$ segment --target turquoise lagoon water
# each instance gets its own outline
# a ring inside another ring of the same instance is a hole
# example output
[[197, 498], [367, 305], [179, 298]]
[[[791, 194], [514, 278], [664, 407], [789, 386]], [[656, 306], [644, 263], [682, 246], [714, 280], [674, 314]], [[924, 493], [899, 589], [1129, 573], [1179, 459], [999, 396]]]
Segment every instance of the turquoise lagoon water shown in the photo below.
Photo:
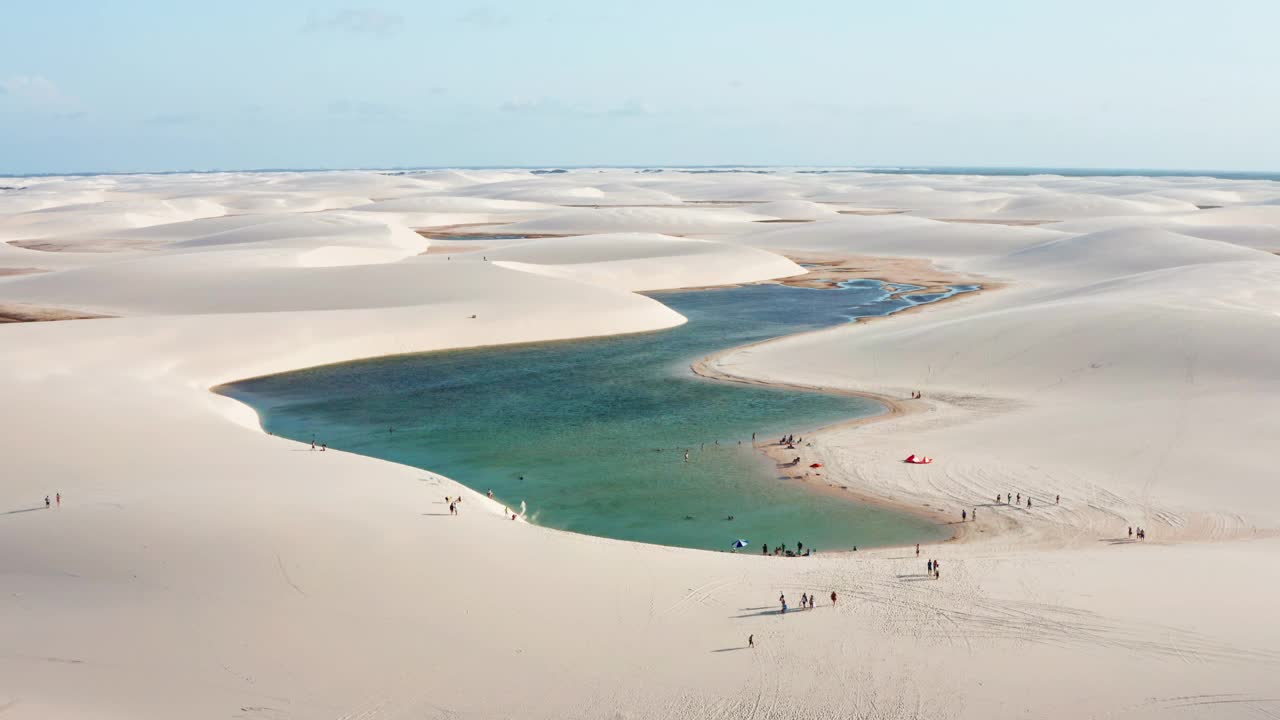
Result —
[[483, 493], [491, 488], [499, 500], [515, 509], [525, 502], [532, 522], [569, 531], [668, 545], [724, 550], [736, 539], [793, 547], [798, 542], [823, 550], [926, 541], [946, 536], [942, 529], [926, 521], [798, 487], [750, 445], [753, 431], [761, 443], [884, 410], [878, 403], [859, 398], [744, 385], [698, 378], [689, 369], [690, 362], [712, 352], [782, 335], [848, 322], [857, 317], [883, 315], [975, 288], [966, 285], [934, 294], [857, 279], [832, 290], [768, 285], [651, 294], [689, 319], [688, 324], [670, 330], [618, 337], [407, 355], [333, 365], [233, 383], [217, 391], [255, 407], [268, 431], [304, 442], [315, 439], [332, 447], [443, 473]]

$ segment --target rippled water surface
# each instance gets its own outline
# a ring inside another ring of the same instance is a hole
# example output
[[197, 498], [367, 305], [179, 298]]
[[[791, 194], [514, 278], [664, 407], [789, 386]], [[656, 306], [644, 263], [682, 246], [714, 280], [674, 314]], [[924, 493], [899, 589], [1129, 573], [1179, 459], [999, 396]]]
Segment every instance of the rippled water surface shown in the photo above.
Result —
[[619, 337], [409, 355], [340, 364], [239, 382], [218, 390], [257, 409], [268, 431], [308, 443], [313, 437], [333, 447], [440, 472], [517, 508], [525, 501], [532, 521], [551, 527], [609, 537], [707, 549], [726, 549], [737, 538], [748, 539], [757, 553], [761, 542], [834, 549], [924, 541], [945, 535], [941, 529], [923, 520], [798, 488], [750, 445], [753, 431], [761, 442], [881, 411], [879, 404], [858, 398], [701, 380], [689, 371], [689, 362], [712, 352], [768, 338], [843, 323], [857, 317], [882, 315], [975, 288], [958, 286], [945, 293], [892, 292], [878, 281], [858, 280], [832, 290], [769, 285], [651, 294], [690, 319], [687, 324], [670, 330]]

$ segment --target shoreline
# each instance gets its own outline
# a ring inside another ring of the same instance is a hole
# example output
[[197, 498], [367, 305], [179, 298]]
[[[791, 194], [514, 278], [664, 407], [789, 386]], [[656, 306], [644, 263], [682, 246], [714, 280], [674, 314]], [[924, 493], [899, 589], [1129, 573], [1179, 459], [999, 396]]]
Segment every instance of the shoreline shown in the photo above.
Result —
[[[806, 287], [834, 287], [834, 283], [813, 275], [828, 276], [834, 271], [848, 274], [871, 272], [879, 276], [859, 275], [856, 279], [876, 279], [886, 284], [926, 284], [930, 292], [959, 284], [980, 286], [975, 290], [957, 294], [932, 302], [915, 305], [887, 315], [860, 317], [850, 323], [785, 335], [711, 353], [691, 363], [690, 369], [695, 375], [711, 380], [800, 391], [849, 396], [873, 401], [885, 408], [883, 412], [805, 430], [803, 434], [819, 437], [832, 431], [900, 419], [926, 411], [932, 406], [920, 399], [904, 398], [874, 392], [765, 380], [730, 373], [718, 365], [718, 361], [737, 352], [783, 340], [883, 320], [1006, 287], [1007, 283], [987, 281], [981, 278], [966, 277], [938, 269], [929, 261], [917, 258], [858, 256], [836, 259], [792, 253], [786, 256], [798, 263], [822, 266], [808, 274], [771, 282]], [[948, 530], [950, 536], [942, 542], [959, 543], [973, 539], [965, 524], [954, 522], [950, 515], [939, 509], [931, 509], [872, 493], [857, 487], [855, 481], [824, 473], [822, 482], [816, 482], [805, 472], [790, 478], [803, 483], [808, 491], [848, 499], [926, 520]], [[754, 448], [781, 469], [802, 449], [789, 450], [777, 443], [754, 443]], [[873, 547], [906, 547], [910, 545], [889, 545]], [[823, 461], [819, 450], [818, 456], [809, 460]], [[799, 469], [808, 470], [802, 459]], [[823, 469], [832, 472], [825, 462]]]
[[[783, 255], [792, 261], [822, 266], [806, 274], [747, 283], [665, 290], [660, 292], [721, 289], [756, 284], [780, 284], [798, 287], [830, 288], [837, 286], [832, 282], [821, 282], [815, 275], [829, 278], [832, 273], [843, 273], [843, 279], [873, 279], [889, 285], [900, 284], [922, 285], [930, 291], [948, 290], [953, 283], [979, 285], [979, 289], [916, 305], [886, 315], [855, 318], [849, 325], [884, 319], [966, 296], [979, 294], [990, 287], [973, 279], [939, 270], [926, 260], [913, 258], [856, 256], [845, 258], [793, 254]], [[843, 324], [784, 335], [718, 351], [693, 362], [689, 368], [695, 375], [709, 380], [868, 399], [880, 404], [886, 411], [841, 421], [804, 431], [815, 436], [836, 429], [853, 427], [920, 412], [924, 409], [911, 400], [875, 393], [789, 383], [761, 381], [712, 369], [708, 363], [737, 351], [789, 338], [841, 328]], [[964, 538], [964, 530], [949, 527], [952, 523], [941, 519], [942, 513], [861, 491], [846, 483], [830, 482], [815, 483], [806, 474], [790, 478], [802, 482], [804, 492], [815, 492], [839, 501], [850, 501], [926, 521], [942, 529], [949, 537], [928, 542], [950, 543]], [[257, 409], [235, 397], [219, 392], [219, 388], [259, 378], [309, 369], [296, 368], [262, 375], [219, 382], [207, 388], [207, 392], [236, 402], [254, 413], [259, 431], [266, 435], [302, 445], [307, 443], [268, 432]], [[535, 341], [524, 343], [453, 347], [440, 351], [445, 352], [617, 337], [663, 331], [658, 330]], [[540, 525], [520, 514], [519, 521], [547, 529], [601, 539], [709, 552], [723, 551], [613, 538]], [[758, 452], [779, 471], [790, 452], [781, 447], [752, 443], [752, 450]], [[461, 481], [427, 468], [405, 465], [452, 481], [493, 504], [495, 510], [509, 507]], [[342, 360], [327, 365], [387, 359], [397, 354]], [[916, 543], [863, 545], [868, 550], [908, 547]], [[854, 548], [824, 551], [828, 554], [854, 553]], [[883, 277], [865, 275], [869, 270], [863, 266], [873, 266], [877, 275], [889, 273]], [[364, 457], [379, 458], [361, 453], [351, 453]], [[1002, 285], [992, 282], [992, 289]]]

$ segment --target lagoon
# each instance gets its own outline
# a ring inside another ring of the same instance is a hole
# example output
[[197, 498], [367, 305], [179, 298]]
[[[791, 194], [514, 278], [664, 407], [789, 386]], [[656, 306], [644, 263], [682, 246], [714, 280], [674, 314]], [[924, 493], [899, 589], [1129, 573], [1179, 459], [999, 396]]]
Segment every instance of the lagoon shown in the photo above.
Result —
[[884, 411], [877, 402], [856, 397], [720, 382], [694, 376], [689, 363], [712, 352], [783, 335], [889, 314], [977, 288], [963, 285], [940, 292], [854, 279], [829, 290], [773, 284], [649, 294], [689, 318], [682, 327], [635, 335], [396, 356], [326, 366], [232, 383], [217, 390], [256, 408], [266, 430], [285, 437], [416, 466], [448, 476], [482, 493], [488, 490], [513, 509], [527, 503], [529, 520], [553, 528], [614, 538], [722, 551], [740, 537], [758, 553], [760, 542], [834, 550], [937, 540], [947, 533], [926, 520], [799, 487], [750, 444], [754, 432], [760, 443]]

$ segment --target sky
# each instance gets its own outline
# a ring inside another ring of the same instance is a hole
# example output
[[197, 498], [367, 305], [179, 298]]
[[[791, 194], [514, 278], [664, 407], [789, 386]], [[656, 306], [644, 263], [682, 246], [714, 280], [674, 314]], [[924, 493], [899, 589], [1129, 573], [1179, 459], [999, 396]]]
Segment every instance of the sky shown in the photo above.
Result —
[[785, 0], [537, 0], [478, 2], [436, 0], [302, 1], [5, 0], [0, 22], [0, 174], [283, 168], [605, 165], [1028, 166], [1032, 167], [1280, 170], [1280, 41], [1280, 3], [1275, 0]]

